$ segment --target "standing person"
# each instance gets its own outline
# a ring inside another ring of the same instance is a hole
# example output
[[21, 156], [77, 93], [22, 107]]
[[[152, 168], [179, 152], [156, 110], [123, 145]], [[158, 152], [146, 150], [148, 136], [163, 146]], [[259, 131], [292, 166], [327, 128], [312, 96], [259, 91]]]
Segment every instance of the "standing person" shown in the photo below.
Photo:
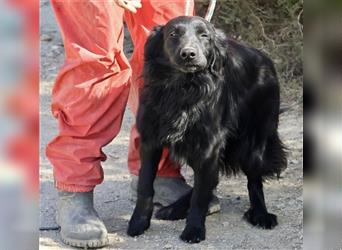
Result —
[[[154, 26], [164, 24], [172, 18], [185, 14], [185, 9], [189, 9], [190, 13], [194, 13], [194, 5], [193, 0], [118, 0], [110, 1], [104, 0], [74, 1], [51, 0], [52, 5], [62, 34], [65, 51], [65, 63], [59, 73], [55, 82], [52, 94], [52, 111], [59, 123], [59, 134], [47, 145], [46, 154], [53, 166], [54, 171], [55, 185], [58, 191], [57, 221], [61, 228], [61, 237], [64, 242], [73, 246], [82, 247], [98, 247], [106, 245], [108, 241], [106, 228], [93, 207], [93, 189], [103, 181], [103, 171], [100, 163], [107, 159], [101, 148], [114, 139], [119, 132], [127, 102], [134, 116], [137, 112], [139, 92], [143, 83], [139, 77], [142, 73], [144, 44], [150, 31]], [[156, 190], [155, 201], [163, 206], [170, 204], [189, 191], [190, 187], [185, 182], [180, 173], [180, 169], [169, 158], [169, 153], [165, 150], [159, 165], [157, 176], [155, 183]], [[135, 125], [131, 129], [128, 162], [129, 172], [134, 176], [138, 175], [140, 166], [139, 151], [139, 137]], [[127, 23], [134, 45], [134, 52], [129, 63], [123, 52], [124, 29], [123, 20]], [[133, 177], [132, 190], [136, 193], [137, 177]]]

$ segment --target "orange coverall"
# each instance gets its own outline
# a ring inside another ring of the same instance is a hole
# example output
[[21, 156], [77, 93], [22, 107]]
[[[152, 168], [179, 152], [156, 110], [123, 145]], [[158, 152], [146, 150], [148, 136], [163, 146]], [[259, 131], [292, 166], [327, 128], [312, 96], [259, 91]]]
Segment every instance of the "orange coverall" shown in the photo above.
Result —
[[[63, 37], [65, 52], [65, 62], [56, 79], [52, 94], [52, 111], [59, 123], [59, 133], [47, 146], [46, 153], [54, 168], [54, 175], [56, 186], [59, 190], [74, 192], [84, 192], [91, 191], [95, 186], [103, 181], [103, 171], [100, 163], [107, 158], [102, 151], [102, 147], [111, 142], [119, 132], [127, 102], [135, 116], [137, 112], [139, 93], [143, 83], [140, 77], [142, 72], [144, 44], [150, 31], [154, 26], [165, 23], [176, 16], [184, 15], [186, 6], [189, 6], [190, 14], [194, 12], [194, 1], [178, 0], [142, 0], [142, 6], [136, 14], [125, 11], [112, 1], [102, 0], [79, 1], [65, 0], [51, 0], [52, 5]], [[139, 136], [135, 126], [133, 125], [130, 136], [128, 159], [128, 167], [131, 174], [138, 175], [140, 166], [139, 151]], [[157, 175], [175, 177], [180, 175], [180, 168], [170, 161], [168, 152], [165, 148], [160, 162]], [[123, 52], [124, 29], [123, 24], [124, 18], [126, 22], [134, 44], [134, 52], [129, 63]]]

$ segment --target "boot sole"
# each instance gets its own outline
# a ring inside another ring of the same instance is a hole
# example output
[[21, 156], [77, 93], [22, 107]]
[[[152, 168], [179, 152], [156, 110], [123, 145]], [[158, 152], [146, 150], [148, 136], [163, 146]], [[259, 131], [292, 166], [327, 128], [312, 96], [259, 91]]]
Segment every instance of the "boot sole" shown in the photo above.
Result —
[[61, 235], [61, 239], [63, 242], [64, 243], [73, 247], [84, 248], [97, 248], [107, 246], [109, 242], [108, 238], [101, 239], [97, 240], [81, 240], [71, 239], [60, 234]]
[[[109, 240], [107, 237], [102, 239], [94, 240], [78, 240], [69, 238], [64, 236], [62, 232], [60, 230], [60, 235], [62, 242], [73, 247], [84, 248], [98, 248], [106, 246], [109, 244]], [[56, 217], [56, 221], [60, 228], [59, 217], [57, 212]]]

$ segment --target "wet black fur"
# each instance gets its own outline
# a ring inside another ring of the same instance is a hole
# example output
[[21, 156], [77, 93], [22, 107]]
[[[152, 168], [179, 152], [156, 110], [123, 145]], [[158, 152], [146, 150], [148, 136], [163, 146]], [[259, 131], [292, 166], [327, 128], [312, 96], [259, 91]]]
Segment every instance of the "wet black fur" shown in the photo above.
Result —
[[[274, 66], [271, 60], [262, 52], [227, 38], [222, 32], [216, 29], [210, 24], [203, 20], [210, 35], [210, 45], [206, 47], [208, 63], [206, 68], [195, 72], [185, 73], [174, 67], [165, 53], [165, 26], [156, 27], [151, 34], [145, 46], [144, 87], [142, 91], [137, 119], [137, 125], [141, 138], [141, 152], [142, 166], [139, 177], [137, 206], [129, 224], [128, 234], [132, 236], [142, 234], [149, 226], [153, 208], [153, 182], [163, 146], [169, 148], [173, 159], [180, 163], [186, 163], [194, 169], [195, 179], [193, 191], [176, 203], [157, 212], [157, 219], [179, 219], [187, 216], [186, 226], [180, 238], [186, 242], [195, 243], [205, 239], [205, 218], [212, 193], [218, 182], [219, 172], [229, 175], [241, 171], [247, 175], [251, 207], [245, 214], [245, 219], [252, 224], [265, 228], [273, 228], [277, 223], [276, 216], [267, 212], [262, 189], [262, 181], [266, 178], [277, 177], [286, 166], [286, 154], [277, 132], [279, 112], [279, 86]], [[202, 20], [198, 18], [181, 17], [172, 22], [182, 22], [192, 25], [193, 19]]]

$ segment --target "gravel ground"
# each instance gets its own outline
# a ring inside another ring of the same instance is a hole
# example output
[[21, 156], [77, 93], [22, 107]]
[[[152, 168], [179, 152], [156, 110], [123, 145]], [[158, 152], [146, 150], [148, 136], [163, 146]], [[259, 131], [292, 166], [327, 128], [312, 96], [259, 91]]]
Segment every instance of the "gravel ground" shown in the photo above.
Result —
[[[249, 205], [245, 176], [240, 176], [229, 178], [222, 177], [218, 189], [222, 210], [219, 214], [212, 215], [207, 218], [207, 240], [196, 245], [188, 245], [179, 240], [179, 236], [185, 224], [185, 220], [170, 222], [152, 220], [151, 228], [142, 236], [137, 238], [130, 238], [125, 233], [128, 221], [133, 209], [133, 205], [128, 194], [130, 178], [126, 165], [129, 130], [134, 119], [128, 109], [125, 115], [121, 131], [117, 138], [104, 149], [109, 159], [103, 163], [105, 178], [104, 182], [95, 189], [95, 205], [100, 216], [104, 221], [109, 231], [110, 245], [104, 249], [301, 249], [303, 236], [303, 200], [302, 196], [303, 176], [302, 170], [303, 162], [303, 130], [302, 107], [295, 107], [294, 109], [282, 115], [279, 128], [282, 139], [289, 149], [289, 162], [288, 167], [279, 181], [273, 181], [265, 184], [265, 195], [269, 211], [278, 215], [279, 224], [275, 229], [266, 231], [254, 228], [242, 220], [242, 215]], [[64, 58], [62, 41], [48, 0], [42, 0], [40, 4], [41, 10], [41, 83], [40, 87], [41, 115], [41, 157], [40, 179], [41, 183], [40, 222], [41, 227], [56, 227], [55, 214], [56, 192], [53, 186], [52, 167], [45, 155], [45, 145], [57, 134], [57, 122], [52, 116], [50, 110], [51, 93], [53, 82]], [[40, 249], [71, 249], [61, 242], [58, 231], [40, 231]], [[193, 174], [190, 168], [185, 168], [182, 172], [190, 182]], [[128, 56], [132, 51], [132, 46], [127, 36], [125, 51]]]

